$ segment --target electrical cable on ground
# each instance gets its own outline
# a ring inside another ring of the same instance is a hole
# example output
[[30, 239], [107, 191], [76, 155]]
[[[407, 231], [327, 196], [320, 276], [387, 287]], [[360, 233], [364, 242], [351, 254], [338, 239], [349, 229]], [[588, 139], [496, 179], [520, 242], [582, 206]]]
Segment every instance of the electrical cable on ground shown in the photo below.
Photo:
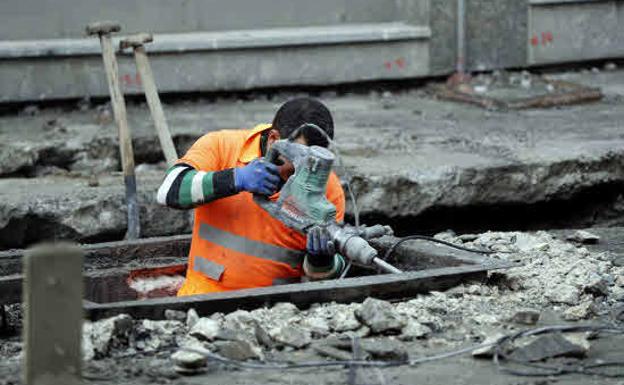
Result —
[[488, 250], [474, 249], [468, 248], [445, 241], [428, 236], [420, 235], [411, 235], [402, 238], [395, 242], [386, 252], [384, 256], [384, 260], [388, 260], [388, 259], [400, 244], [406, 241], [415, 240], [422, 240], [430, 242], [437, 243], [453, 248], [464, 251], [474, 253], [483, 254], [490, 255], [488, 254], [506, 253], [510, 253], [510, 251], [500, 251]]
[[[585, 364], [558, 366], [537, 364], [510, 358], [501, 352], [504, 345], [522, 337], [532, 336], [550, 333], [593, 332], [611, 333], [624, 335], [624, 328], [611, 325], [555, 325], [525, 330], [502, 337], [495, 342], [481, 344], [429, 356], [406, 360], [390, 361], [346, 360], [326, 361], [304, 361], [300, 362], [284, 361], [269, 361], [265, 363], [255, 363], [230, 359], [214, 353], [206, 349], [194, 348], [183, 348], [183, 350], [200, 354], [207, 358], [224, 364], [246, 369], [293, 369], [348, 366], [375, 367], [381, 368], [403, 366], [413, 366], [424, 363], [448, 358], [472, 352], [478, 349], [494, 346], [494, 352], [493, 361], [501, 372], [522, 376], [555, 376], [572, 373], [594, 375], [606, 377], [624, 377], [624, 372], [620, 374], [601, 373], [592, 369], [608, 366], [624, 366], [624, 361], [597, 361], [591, 364]], [[515, 370], [504, 367], [500, 364], [501, 359], [549, 371], [541, 373]]]

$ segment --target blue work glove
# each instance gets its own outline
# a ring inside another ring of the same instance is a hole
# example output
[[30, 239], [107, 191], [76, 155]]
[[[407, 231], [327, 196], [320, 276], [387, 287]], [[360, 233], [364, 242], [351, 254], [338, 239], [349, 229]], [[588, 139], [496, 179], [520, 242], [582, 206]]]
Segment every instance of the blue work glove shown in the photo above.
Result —
[[307, 248], [308, 260], [310, 264], [316, 267], [323, 267], [328, 266], [333, 263], [335, 252], [336, 252], [334, 243], [330, 238], [330, 236], [326, 228], [318, 226], [314, 226], [307, 232]]
[[234, 169], [234, 175], [235, 187], [238, 192], [245, 191], [265, 195], [271, 195], [277, 191], [280, 181], [279, 171], [277, 166], [261, 158], [257, 158], [246, 165], [246, 166]]

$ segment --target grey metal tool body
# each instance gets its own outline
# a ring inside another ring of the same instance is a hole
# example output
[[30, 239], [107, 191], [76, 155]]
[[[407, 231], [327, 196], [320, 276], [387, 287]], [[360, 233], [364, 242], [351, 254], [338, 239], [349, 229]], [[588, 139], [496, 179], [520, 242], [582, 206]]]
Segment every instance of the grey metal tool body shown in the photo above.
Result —
[[283, 157], [293, 163], [295, 170], [294, 174], [290, 176], [281, 189], [279, 198], [275, 201], [261, 195], [254, 195], [254, 201], [275, 218], [281, 221], [287, 226], [305, 235], [312, 226], [324, 226], [327, 230], [336, 247], [337, 252], [354, 262], [365, 265], [376, 265], [384, 271], [392, 273], [402, 272], [379, 258], [376, 250], [367, 243], [366, 239], [391, 233], [391, 228], [379, 225], [368, 228], [360, 228], [346, 224], [340, 224], [335, 221], [336, 209], [327, 199], [325, 195], [327, 182], [330, 174], [335, 155], [325, 148], [317, 146], [307, 146], [287, 140], [279, 140], [274, 143], [266, 154], [267, 160], [278, 165], [282, 162], [279, 157]]
[[140, 76], [141, 82], [160, 142], [168, 166], [171, 167], [178, 158], [176, 150], [169, 130], [152, 71], [144, 46], [144, 44], [152, 42], [154, 37], [150, 34], [144, 33], [140, 33], [128, 37], [120, 41], [120, 49], [123, 50], [129, 48], [133, 49], [137, 70]]
[[130, 132], [127, 121], [127, 116], [125, 103], [118, 76], [118, 67], [110, 35], [111, 33], [120, 31], [120, 25], [114, 22], [104, 21], [89, 24], [86, 28], [87, 35], [98, 35], [100, 40], [102, 51], [102, 55], [115, 119], [118, 129], [119, 143], [125, 187], [126, 196], [128, 225], [126, 236], [127, 239], [134, 239], [139, 238], [140, 234], [139, 208], [137, 199], [136, 180], [134, 169], [134, 158]]

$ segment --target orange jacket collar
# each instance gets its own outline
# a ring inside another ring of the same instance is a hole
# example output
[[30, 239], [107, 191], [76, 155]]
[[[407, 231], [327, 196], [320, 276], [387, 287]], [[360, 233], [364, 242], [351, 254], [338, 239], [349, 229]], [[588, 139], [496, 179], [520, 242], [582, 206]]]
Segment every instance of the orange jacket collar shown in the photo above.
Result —
[[260, 144], [261, 134], [272, 127], [270, 124], [259, 124], [250, 131], [248, 136], [241, 150], [239, 157], [239, 161], [242, 163], [248, 163], [253, 160], [261, 156]]

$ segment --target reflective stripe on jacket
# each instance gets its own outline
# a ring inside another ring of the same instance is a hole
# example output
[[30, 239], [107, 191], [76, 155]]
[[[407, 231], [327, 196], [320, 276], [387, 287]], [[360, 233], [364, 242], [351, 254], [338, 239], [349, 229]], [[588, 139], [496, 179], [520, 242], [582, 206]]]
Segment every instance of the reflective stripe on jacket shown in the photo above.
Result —
[[[306, 241], [305, 236], [287, 227], [253, 202], [252, 193], [242, 192], [195, 208], [195, 218], [186, 279], [177, 295], [189, 295], [297, 282], [301, 277]], [[231, 130], [209, 133], [198, 140], [180, 161], [202, 171], [216, 171], [241, 166], [260, 156], [260, 136], [263, 131], [270, 129], [270, 125], [261, 125], [251, 130]], [[336, 175], [331, 173], [327, 188], [327, 198], [337, 207], [337, 221], [343, 221], [345, 203], [343, 190]]]

